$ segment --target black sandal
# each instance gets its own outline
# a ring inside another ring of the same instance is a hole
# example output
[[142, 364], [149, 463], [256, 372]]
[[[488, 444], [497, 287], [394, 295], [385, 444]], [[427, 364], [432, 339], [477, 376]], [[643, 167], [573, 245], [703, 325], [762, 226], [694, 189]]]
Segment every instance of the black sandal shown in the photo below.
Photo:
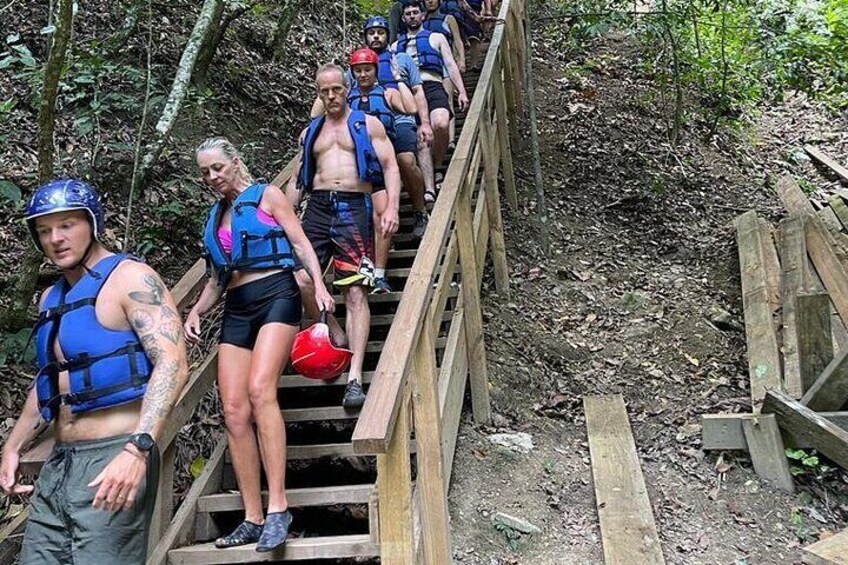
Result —
[[215, 548], [224, 548], [235, 547], [255, 543], [260, 539], [263, 531], [263, 525], [258, 524], [245, 520], [230, 534], [217, 539], [215, 542]]

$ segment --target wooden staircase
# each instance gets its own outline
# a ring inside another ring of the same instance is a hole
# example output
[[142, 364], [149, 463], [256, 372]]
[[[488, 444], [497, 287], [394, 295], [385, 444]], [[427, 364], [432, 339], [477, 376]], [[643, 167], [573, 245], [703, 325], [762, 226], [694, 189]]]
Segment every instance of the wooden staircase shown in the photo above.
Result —
[[[517, 137], [515, 110], [520, 107], [523, 49], [523, 0], [504, 0], [482, 71], [465, 75], [466, 87], [472, 102], [467, 114], [457, 116], [457, 147], [450, 155], [443, 185], [424, 238], [420, 243], [411, 237], [412, 209], [407, 196], [402, 194], [400, 231], [394, 239], [387, 273], [394, 292], [369, 297], [372, 317], [363, 378], [369, 397], [361, 411], [345, 411], [340, 404], [347, 375], [331, 381], [313, 381], [288, 372], [280, 375], [278, 399], [287, 427], [287, 496], [295, 519], [286, 546], [276, 552], [259, 554], [252, 545], [227, 549], [214, 548], [213, 540], [239, 523], [244, 514], [224, 436], [218, 443], [178, 509], [174, 513], [173, 478], [177, 433], [189, 422], [200, 399], [214, 385], [217, 362], [216, 349], [195, 367], [160, 439], [161, 458], [160, 483], [151, 531], [148, 565], [238, 563], [289, 561], [379, 563], [384, 565], [443, 564], [451, 562], [447, 493], [466, 385], [470, 385], [474, 417], [479, 423], [489, 420], [488, 390], [479, 293], [487, 251], [492, 260], [496, 287], [500, 293], [508, 292], [508, 277], [501, 219], [498, 175], [502, 175], [504, 191], [513, 210], [517, 205], [510, 145]], [[204, 282], [204, 267], [199, 260], [171, 291], [181, 312], [194, 301]], [[46, 435], [22, 457], [22, 472], [35, 474], [52, 449], [52, 439]], [[23, 524], [26, 513], [0, 534], [0, 543]], [[272, 182], [283, 187], [291, 172], [291, 163]], [[344, 324], [344, 297], [336, 295], [337, 315]]]

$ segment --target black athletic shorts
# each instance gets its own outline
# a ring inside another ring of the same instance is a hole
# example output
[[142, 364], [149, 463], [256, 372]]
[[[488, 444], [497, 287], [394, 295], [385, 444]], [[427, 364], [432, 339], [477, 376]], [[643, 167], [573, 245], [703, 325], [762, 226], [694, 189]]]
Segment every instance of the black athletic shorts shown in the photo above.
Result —
[[423, 82], [423, 86], [425, 97], [427, 101], [429, 111], [431, 112], [436, 109], [442, 108], [447, 110], [450, 114], [451, 117], [453, 117], [447, 92], [442, 81], [432, 81], [428, 80]]
[[317, 256], [323, 270], [332, 258], [334, 270], [334, 284], [339, 287], [353, 285], [373, 286], [374, 276], [374, 237], [373, 206], [369, 193], [323, 190], [315, 190], [311, 194], [302, 219], [303, 229]]
[[271, 323], [282, 323], [299, 327], [302, 315], [302, 305], [300, 291], [291, 270], [286, 270], [227, 290], [221, 330], [220, 342], [253, 350], [259, 330], [263, 325]]

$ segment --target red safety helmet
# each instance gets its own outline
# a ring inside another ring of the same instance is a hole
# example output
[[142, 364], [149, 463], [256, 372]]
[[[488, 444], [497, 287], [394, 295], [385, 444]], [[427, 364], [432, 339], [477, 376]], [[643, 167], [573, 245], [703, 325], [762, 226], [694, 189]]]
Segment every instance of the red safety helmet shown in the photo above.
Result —
[[298, 333], [293, 342], [291, 356], [293, 369], [305, 377], [318, 380], [327, 380], [336, 378], [348, 368], [353, 353], [349, 349], [337, 347], [332, 341], [327, 323], [327, 311], [321, 313], [321, 320], [309, 328]]
[[379, 63], [379, 56], [376, 52], [369, 48], [362, 48], [353, 52], [350, 57], [350, 67], [363, 64], [372, 64], [378, 67]]

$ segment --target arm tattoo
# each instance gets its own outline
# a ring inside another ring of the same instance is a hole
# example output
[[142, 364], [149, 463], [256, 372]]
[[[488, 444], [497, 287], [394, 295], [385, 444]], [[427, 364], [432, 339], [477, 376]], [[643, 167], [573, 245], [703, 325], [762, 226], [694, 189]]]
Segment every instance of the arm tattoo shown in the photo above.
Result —
[[157, 277], [148, 274], [144, 276], [144, 281], [147, 286], [150, 287], [150, 291], [146, 292], [140, 291], [133, 291], [129, 293], [129, 297], [133, 300], [140, 303], [149, 305], [158, 306], [163, 304], [163, 299], [164, 287]]
[[166, 418], [170, 412], [176, 400], [177, 382], [177, 375], [179, 371], [179, 363], [175, 360], [171, 360], [156, 365], [153, 376], [149, 382], [143, 401], [139, 427], [142, 432], [152, 432], [158, 420]]

